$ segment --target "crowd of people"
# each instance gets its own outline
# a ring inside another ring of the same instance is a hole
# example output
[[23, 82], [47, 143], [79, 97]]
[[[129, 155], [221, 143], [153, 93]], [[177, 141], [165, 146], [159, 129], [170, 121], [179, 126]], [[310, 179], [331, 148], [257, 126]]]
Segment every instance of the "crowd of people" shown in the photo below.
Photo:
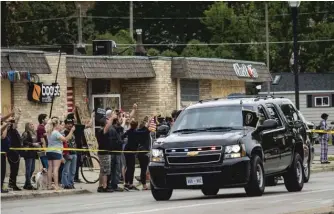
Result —
[[[43, 170], [47, 171], [47, 189], [59, 189], [59, 183], [63, 188], [68, 189], [74, 188], [74, 182], [80, 182], [78, 175], [78, 170], [79, 166], [76, 160], [75, 152], [61, 151], [65, 147], [71, 147], [76, 148], [73, 132], [74, 132], [74, 119], [68, 117], [62, 122], [59, 117], [53, 117], [49, 119], [46, 114], [39, 114], [38, 119], [39, 124], [36, 129], [32, 122], [26, 123], [22, 134], [16, 129], [21, 115], [21, 110], [16, 108], [16, 112], [13, 111], [7, 115], [1, 118], [1, 192], [7, 194], [8, 190], [3, 188], [6, 172], [6, 161], [8, 161], [10, 168], [10, 173], [8, 187], [14, 191], [19, 191], [23, 190], [17, 185], [17, 179], [21, 157], [23, 157], [25, 164], [25, 182], [23, 189], [28, 190], [37, 190], [32, 184], [35, 167], [36, 159], [40, 159]], [[59, 148], [59, 150], [43, 150], [38, 148]], [[9, 148], [30, 148], [25, 150], [12, 150]]]
[[[6, 161], [8, 161], [10, 168], [10, 173], [8, 187], [16, 191], [21, 191], [17, 184], [17, 179], [21, 157], [23, 157], [25, 164], [25, 183], [22, 189], [29, 190], [37, 190], [33, 184], [36, 160], [39, 159], [43, 168], [42, 171], [47, 172], [47, 183], [46, 188], [50, 190], [57, 190], [61, 188], [68, 189], [74, 189], [74, 183], [80, 182], [78, 174], [78, 170], [80, 166], [80, 152], [69, 150], [63, 150], [63, 148], [81, 148], [75, 136], [75, 127], [76, 121], [75, 114], [70, 114], [63, 120], [59, 117], [55, 117], [48, 118], [47, 114], [39, 114], [38, 119], [39, 124], [36, 129], [32, 122], [25, 124], [25, 129], [21, 135], [17, 129], [17, 125], [21, 115], [21, 109], [16, 110], [1, 118], [1, 192], [7, 194], [8, 190], [4, 188], [4, 184], [6, 172]], [[136, 159], [137, 158], [140, 166], [141, 172], [140, 178], [138, 179], [143, 186], [143, 190], [147, 190], [148, 186], [146, 185], [147, 175], [147, 169], [149, 161], [149, 151], [152, 143], [152, 139], [156, 137], [156, 127], [162, 124], [170, 126], [181, 111], [173, 111], [171, 118], [164, 118], [157, 116], [146, 117], [140, 120], [136, 120], [135, 115], [138, 107], [135, 103], [131, 112], [124, 112], [121, 110], [107, 108], [104, 115], [98, 119], [102, 128], [96, 132], [99, 149], [98, 155], [100, 162], [100, 178], [97, 192], [110, 192], [137, 189], [133, 184]], [[92, 126], [93, 120], [98, 120], [95, 117], [96, 112], [92, 112], [91, 119], [84, 127], [87, 128]], [[12, 150], [9, 148], [33, 148], [29, 150]], [[124, 188], [119, 187], [120, 182], [124, 184]], [[48, 148], [47, 150], [39, 149], [40, 148]]]

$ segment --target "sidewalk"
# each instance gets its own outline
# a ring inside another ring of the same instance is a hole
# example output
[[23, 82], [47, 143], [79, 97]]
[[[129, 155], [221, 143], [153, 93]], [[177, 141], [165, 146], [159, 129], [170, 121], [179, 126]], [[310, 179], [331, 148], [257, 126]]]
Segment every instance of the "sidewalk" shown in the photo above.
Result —
[[334, 155], [329, 155], [328, 158], [331, 163], [329, 164], [321, 164], [320, 161], [320, 156], [315, 156], [313, 162], [311, 166], [311, 172], [314, 173], [319, 172], [334, 171]]
[[[79, 172], [79, 177], [82, 182], [83, 183], [75, 183], [75, 187], [76, 189], [67, 190], [63, 189], [58, 191], [46, 190], [25, 190], [22, 188], [24, 184], [25, 180], [25, 176], [21, 175], [17, 176], [17, 186], [23, 190], [21, 191], [13, 191], [9, 187], [9, 193], [7, 193], [1, 194], [1, 200], [4, 201], [22, 199], [27, 199], [41, 197], [48, 197], [64, 195], [87, 194], [97, 192], [98, 182], [94, 184], [89, 184], [85, 183]], [[135, 176], [139, 176], [140, 174], [140, 169], [136, 168], [135, 172]], [[4, 186], [7, 188], [8, 182], [8, 177], [6, 177]], [[134, 178], [134, 185], [138, 186], [138, 183]], [[90, 176], [98, 176], [97, 174], [93, 174]], [[141, 185], [138, 187], [139, 191], [142, 187]], [[33, 183], [32, 183], [34, 187], [37, 184]], [[122, 184], [118, 185], [123, 188]]]

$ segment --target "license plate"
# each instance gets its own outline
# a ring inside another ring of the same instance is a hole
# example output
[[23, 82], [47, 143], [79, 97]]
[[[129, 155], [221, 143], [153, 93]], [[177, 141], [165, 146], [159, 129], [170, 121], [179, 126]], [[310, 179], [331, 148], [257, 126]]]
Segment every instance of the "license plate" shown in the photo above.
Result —
[[186, 180], [188, 186], [197, 185], [203, 185], [203, 181], [202, 177], [187, 177]]

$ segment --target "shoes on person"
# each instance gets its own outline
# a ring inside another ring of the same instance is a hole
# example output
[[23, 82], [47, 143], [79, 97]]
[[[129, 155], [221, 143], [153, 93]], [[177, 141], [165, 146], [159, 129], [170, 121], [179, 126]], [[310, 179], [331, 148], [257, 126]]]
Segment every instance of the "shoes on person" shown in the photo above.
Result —
[[83, 182], [79, 179], [75, 179], [74, 182], [77, 183], [81, 183]]
[[118, 187], [114, 189], [111, 189], [115, 192], [124, 192], [124, 189], [123, 189], [119, 187]]
[[109, 192], [113, 192], [113, 190], [109, 188], [104, 188], [101, 186], [97, 188], [97, 192], [102, 193]]
[[24, 185], [23, 189], [28, 190], [38, 190], [36, 188], [31, 185]]
[[22, 191], [22, 189], [21, 189], [16, 185], [9, 185], [9, 188], [12, 188], [14, 192], [15, 191]]
[[7, 189], [5, 190], [6, 189], [1, 189], [1, 193], [8, 193], [9, 191]]
[[72, 186], [64, 186], [64, 189], [73, 189]]

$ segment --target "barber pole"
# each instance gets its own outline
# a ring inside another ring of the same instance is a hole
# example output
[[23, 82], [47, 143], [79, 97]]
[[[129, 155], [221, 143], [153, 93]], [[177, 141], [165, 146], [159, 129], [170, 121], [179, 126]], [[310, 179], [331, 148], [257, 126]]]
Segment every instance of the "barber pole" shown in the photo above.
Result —
[[71, 113], [73, 110], [74, 105], [73, 100], [74, 100], [73, 97], [73, 87], [67, 87], [67, 107], [68, 113]]

